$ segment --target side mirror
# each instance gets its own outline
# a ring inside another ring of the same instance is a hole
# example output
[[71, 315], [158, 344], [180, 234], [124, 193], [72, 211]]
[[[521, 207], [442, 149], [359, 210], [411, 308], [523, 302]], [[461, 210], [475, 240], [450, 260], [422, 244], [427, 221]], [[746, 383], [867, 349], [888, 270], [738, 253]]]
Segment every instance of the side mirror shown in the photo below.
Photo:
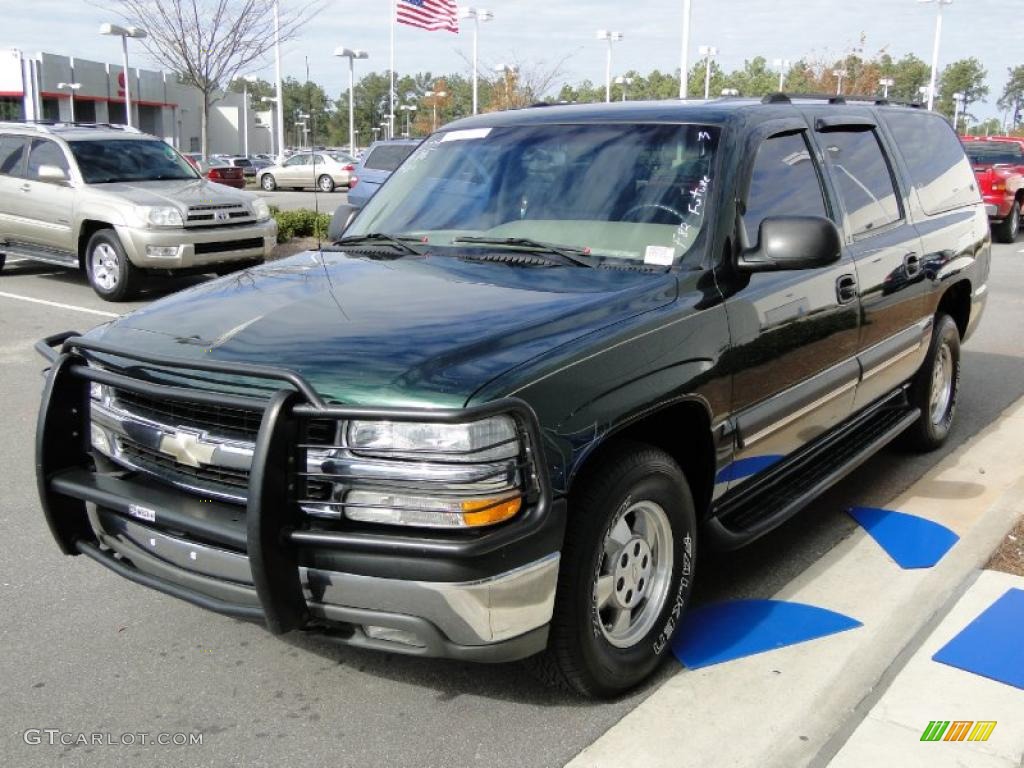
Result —
[[343, 203], [337, 207], [332, 217], [328, 227], [328, 239], [333, 241], [341, 238], [359, 209], [349, 203]]
[[757, 246], [743, 250], [737, 260], [737, 268], [743, 272], [775, 271], [816, 268], [836, 262], [840, 257], [842, 248], [840, 233], [832, 221], [824, 217], [794, 216], [766, 218], [760, 225]]
[[68, 176], [64, 169], [54, 165], [42, 165], [38, 167], [36, 179], [39, 181], [51, 183], [64, 183], [68, 181]]

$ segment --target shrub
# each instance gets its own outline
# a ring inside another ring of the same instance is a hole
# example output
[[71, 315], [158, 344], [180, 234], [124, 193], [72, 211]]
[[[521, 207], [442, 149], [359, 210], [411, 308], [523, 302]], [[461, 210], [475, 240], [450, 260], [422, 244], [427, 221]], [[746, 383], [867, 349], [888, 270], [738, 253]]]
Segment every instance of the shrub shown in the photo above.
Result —
[[305, 209], [283, 211], [271, 206], [271, 212], [278, 224], [278, 243], [284, 243], [294, 237], [318, 237], [322, 239], [326, 239], [330, 218], [328, 214]]

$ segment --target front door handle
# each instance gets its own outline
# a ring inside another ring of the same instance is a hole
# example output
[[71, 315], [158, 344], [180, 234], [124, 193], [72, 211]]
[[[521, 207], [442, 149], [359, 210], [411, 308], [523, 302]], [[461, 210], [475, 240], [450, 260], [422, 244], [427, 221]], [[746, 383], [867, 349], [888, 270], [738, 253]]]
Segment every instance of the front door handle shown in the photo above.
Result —
[[20, 190], [23, 192], [30, 192], [31, 190], [31, 185], [30, 185], [26, 183], [21, 185]]
[[921, 257], [915, 252], [908, 252], [904, 258], [904, 265], [907, 276], [910, 277], [916, 276], [921, 270]]
[[857, 298], [857, 280], [852, 274], [846, 274], [839, 277], [836, 282], [836, 291], [837, 299], [840, 304], [846, 304], [851, 302]]

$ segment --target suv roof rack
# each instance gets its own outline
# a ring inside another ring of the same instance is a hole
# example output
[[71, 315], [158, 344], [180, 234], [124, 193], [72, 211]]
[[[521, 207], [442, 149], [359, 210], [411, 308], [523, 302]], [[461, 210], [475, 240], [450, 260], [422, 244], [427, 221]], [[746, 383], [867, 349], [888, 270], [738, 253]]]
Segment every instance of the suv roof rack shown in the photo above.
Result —
[[47, 119], [16, 119], [0, 121], [0, 127], [34, 128], [42, 132], [49, 132], [53, 129], [79, 128], [106, 129], [132, 133], [143, 133], [133, 126], [104, 122], [77, 122]]
[[796, 100], [814, 100], [825, 101], [829, 104], [843, 105], [850, 103], [857, 103], [872, 104], [878, 106], [905, 106], [913, 108], [919, 108], [923, 106], [918, 102], [908, 102], [891, 100], [868, 95], [858, 95], [852, 94], [848, 96], [836, 94], [802, 93], [789, 94], [782, 92], [774, 92], [765, 95], [761, 101], [765, 104], [789, 104]]

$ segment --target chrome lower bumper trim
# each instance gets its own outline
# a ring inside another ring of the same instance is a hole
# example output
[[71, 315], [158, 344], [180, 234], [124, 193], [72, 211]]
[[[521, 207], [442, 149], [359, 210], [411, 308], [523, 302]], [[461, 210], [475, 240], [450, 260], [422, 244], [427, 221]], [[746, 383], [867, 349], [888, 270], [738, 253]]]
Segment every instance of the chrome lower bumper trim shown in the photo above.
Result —
[[[526, 565], [488, 578], [469, 582], [432, 582], [391, 579], [300, 567], [300, 578], [307, 601], [318, 609], [313, 612], [330, 620], [335, 608], [415, 617], [431, 624], [451, 643], [461, 646], [478, 646], [504, 642], [549, 624], [553, 611], [560, 556], [557, 552]], [[131, 561], [139, 570], [225, 600], [258, 605], [246, 555], [175, 537], [106, 510], [93, 508], [89, 511], [93, 527], [103, 544]]]

